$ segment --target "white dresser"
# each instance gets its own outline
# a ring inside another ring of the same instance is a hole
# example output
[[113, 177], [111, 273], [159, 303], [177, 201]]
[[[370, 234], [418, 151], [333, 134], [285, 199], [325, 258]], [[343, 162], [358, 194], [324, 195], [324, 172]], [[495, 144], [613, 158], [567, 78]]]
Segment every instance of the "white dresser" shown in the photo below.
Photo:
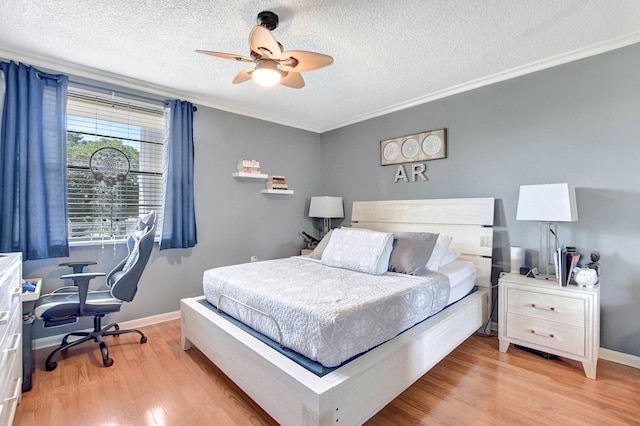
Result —
[[599, 285], [592, 288], [584, 288], [573, 285], [561, 287], [554, 281], [530, 278], [515, 274], [505, 274], [499, 281], [499, 321], [498, 328], [500, 352], [506, 352], [512, 343], [581, 362], [587, 378], [595, 379], [600, 341], [600, 316]]
[[22, 266], [21, 253], [11, 253], [7, 254], [0, 254], [0, 422], [1, 426], [12, 424], [16, 408], [21, 398], [22, 386], [22, 323], [21, 286]]

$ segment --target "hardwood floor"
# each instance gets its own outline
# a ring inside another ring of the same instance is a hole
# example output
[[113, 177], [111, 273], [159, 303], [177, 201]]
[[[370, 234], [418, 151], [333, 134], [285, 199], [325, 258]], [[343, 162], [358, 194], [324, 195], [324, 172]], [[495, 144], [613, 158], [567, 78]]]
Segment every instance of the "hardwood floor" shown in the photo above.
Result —
[[[98, 345], [88, 344], [71, 349], [52, 372], [43, 371], [44, 360], [51, 349], [37, 351], [32, 390], [23, 394], [14, 423], [21, 426], [41, 425], [160, 425], [273, 425], [277, 424], [196, 349], [183, 351], [180, 346], [180, 321], [174, 320], [140, 329], [148, 336], [148, 344], [141, 345], [133, 334], [107, 339], [114, 364], [110, 369], [102, 367]], [[640, 425], [640, 370], [603, 360], [598, 361], [598, 380], [587, 380], [579, 363], [562, 359], [546, 360], [512, 346], [507, 353], [499, 353], [497, 338], [473, 336], [370, 420], [366, 425], [538, 425], [543, 424], [574, 425]]]

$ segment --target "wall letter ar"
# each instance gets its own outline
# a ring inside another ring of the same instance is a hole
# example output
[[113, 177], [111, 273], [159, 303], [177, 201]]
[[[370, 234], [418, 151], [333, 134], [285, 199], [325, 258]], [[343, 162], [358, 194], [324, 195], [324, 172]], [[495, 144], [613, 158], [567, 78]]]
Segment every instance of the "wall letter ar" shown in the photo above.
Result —
[[411, 165], [411, 181], [414, 182], [416, 181], [416, 176], [419, 176], [422, 181], [427, 181], [428, 179], [424, 174], [426, 170], [426, 165], [423, 163], [415, 163]]
[[[411, 165], [411, 182], [415, 182], [418, 176], [423, 182], [429, 180], [425, 174], [426, 170], [426, 165], [423, 163], [415, 163]], [[399, 165], [395, 174], [394, 183], [397, 183], [401, 179], [405, 182], [409, 183], [409, 179], [406, 171], [404, 165]]]
[[409, 181], [407, 177], [406, 172], [404, 168], [404, 165], [399, 165], [395, 176], [394, 183], [397, 183], [399, 179], [403, 179], [405, 183]]

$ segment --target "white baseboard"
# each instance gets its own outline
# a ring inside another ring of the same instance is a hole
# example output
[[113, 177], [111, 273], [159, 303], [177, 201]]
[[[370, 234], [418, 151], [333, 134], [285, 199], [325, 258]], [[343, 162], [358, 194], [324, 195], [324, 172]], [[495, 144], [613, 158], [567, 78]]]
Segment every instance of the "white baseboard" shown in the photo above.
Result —
[[[180, 318], [180, 311], [175, 311], [173, 312], [165, 313], [128, 321], [118, 323], [121, 329], [133, 329], [172, 320]], [[33, 341], [33, 348], [36, 349], [58, 346], [62, 340], [66, 332], [62, 334], [40, 338]], [[76, 331], [92, 331], [92, 329], [86, 329], [84, 330], [73, 330]]]
[[640, 357], [611, 350], [604, 348], [600, 348], [599, 353], [599, 359], [602, 359], [633, 367], [640, 369]]

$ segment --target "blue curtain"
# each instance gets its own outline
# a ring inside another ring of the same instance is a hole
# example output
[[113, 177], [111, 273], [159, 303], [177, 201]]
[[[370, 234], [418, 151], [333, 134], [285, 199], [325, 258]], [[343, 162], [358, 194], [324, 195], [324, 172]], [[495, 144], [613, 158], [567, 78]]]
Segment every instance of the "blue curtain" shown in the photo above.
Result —
[[197, 243], [194, 201], [194, 155], [193, 132], [193, 115], [194, 107], [190, 102], [177, 100], [166, 101], [165, 116], [165, 121], [167, 128], [164, 150], [164, 186], [162, 232], [160, 246], [160, 250], [174, 248], [184, 248], [193, 247]]
[[24, 260], [68, 256], [66, 164], [66, 109], [68, 77], [64, 75], [53, 75], [42, 72], [33, 67], [12, 62], [1, 62], [5, 83], [0, 139], [0, 252], [22, 252]]

